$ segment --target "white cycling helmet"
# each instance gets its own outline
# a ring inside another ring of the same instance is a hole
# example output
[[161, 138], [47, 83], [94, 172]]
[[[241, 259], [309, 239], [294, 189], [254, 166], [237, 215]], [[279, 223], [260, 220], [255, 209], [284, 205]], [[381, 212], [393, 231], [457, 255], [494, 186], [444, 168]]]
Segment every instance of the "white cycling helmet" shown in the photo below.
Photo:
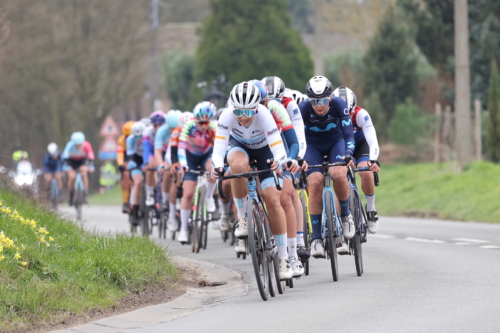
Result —
[[184, 111], [181, 116], [178, 120], [178, 126], [182, 128], [186, 123], [192, 120], [194, 120], [194, 116], [192, 112], [188, 111]]
[[331, 83], [326, 77], [322, 76], [315, 76], [310, 79], [306, 86], [306, 93], [309, 98], [321, 98], [330, 97], [333, 91], [333, 88]]
[[151, 123], [152, 123], [150, 118], [148, 116], [147, 118], [143, 118], [139, 121], [141, 122], [147, 126], [151, 125]]
[[243, 82], [234, 86], [230, 94], [231, 103], [235, 108], [250, 109], [255, 108], [260, 104], [261, 95], [259, 89], [253, 84], [249, 82]]
[[335, 96], [343, 99], [345, 102], [349, 111], [349, 112], [353, 112], [357, 104], [357, 100], [355, 95], [351, 89], [341, 86], [343, 87], [339, 87], [333, 91], [333, 96]]
[[146, 127], [146, 125], [141, 121], [137, 122], [136, 121], [132, 127], [132, 135], [137, 136], [142, 136], [143, 133]]
[[50, 143], [47, 148], [48, 153], [51, 155], [56, 155], [58, 151], [58, 147], [56, 143]]
[[284, 83], [279, 77], [275, 76], [270, 76], [266, 77], [261, 80], [262, 84], [266, 86], [267, 88], [268, 96], [266, 96], [270, 99], [281, 98], [284, 96], [285, 92], [285, 85]]
[[285, 96], [294, 100], [297, 104], [298, 105], [304, 100], [308, 97], [304, 95], [300, 92], [296, 90], [290, 90], [292, 89], [285, 91]]

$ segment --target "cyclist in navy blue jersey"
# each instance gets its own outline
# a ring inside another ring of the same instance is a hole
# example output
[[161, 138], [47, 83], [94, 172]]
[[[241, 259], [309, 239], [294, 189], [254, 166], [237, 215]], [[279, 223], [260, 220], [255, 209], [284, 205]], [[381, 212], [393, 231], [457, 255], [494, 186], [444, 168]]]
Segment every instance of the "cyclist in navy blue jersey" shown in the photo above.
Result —
[[[355, 143], [352, 124], [346, 103], [341, 98], [331, 97], [333, 90], [331, 82], [323, 76], [315, 76], [306, 84], [306, 93], [309, 98], [301, 102], [299, 106], [304, 123], [307, 148], [304, 157], [310, 165], [322, 164], [324, 155], [329, 156], [329, 163], [344, 161], [347, 156], [350, 160], [349, 164], [354, 166], [352, 159]], [[308, 169], [309, 210], [313, 228], [313, 241], [311, 245], [311, 255], [315, 257], [323, 257], [325, 252], [321, 233], [322, 193], [324, 182], [323, 175], [320, 168]], [[348, 207], [349, 195], [349, 186], [346, 175], [347, 171], [346, 167], [331, 167], [330, 174], [334, 184], [334, 190], [340, 204], [340, 212], [344, 236], [348, 239], [352, 238], [355, 232], [353, 219]]]

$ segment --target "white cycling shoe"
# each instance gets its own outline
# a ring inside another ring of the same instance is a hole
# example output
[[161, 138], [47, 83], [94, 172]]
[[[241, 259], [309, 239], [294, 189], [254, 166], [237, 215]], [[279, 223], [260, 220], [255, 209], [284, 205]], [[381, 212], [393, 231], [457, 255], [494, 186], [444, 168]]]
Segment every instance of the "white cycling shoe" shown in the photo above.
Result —
[[237, 226], [235, 230], [235, 237], [240, 238], [244, 238], [248, 237], [248, 228], [247, 217], [243, 217], [238, 219]]
[[212, 223], [212, 227], [215, 231], [216, 230], [220, 229], [220, 226], [219, 221], [213, 221]]
[[182, 230], [179, 232], [178, 241], [182, 244], [186, 244], [188, 241], [189, 234], [187, 230]]
[[213, 197], [207, 197], [206, 200], [206, 206], [207, 212], [208, 212], [212, 213], [216, 211], [216, 207], [215, 202]]
[[368, 229], [371, 234], [375, 234], [378, 230], [379, 228], [379, 224], [378, 219], [379, 221], [378, 215], [376, 211], [372, 211], [368, 212], [367, 210], [367, 217]]
[[323, 244], [323, 241], [320, 239], [316, 239], [312, 241], [311, 247], [311, 251], [310, 255], [314, 257], [315, 258], [324, 258], [325, 256], [325, 252]]
[[347, 216], [341, 217], [342, 226], [343, 232], [343, 234], [346, 239], [350, 239], [354, 237], [355, 232], [355, 228], [353, 219], [351, 214], [350, 214]]
[[227, 214], [223, 214], [220, 219], [219, 226], [220, 230], [224, 232], [229, 230], [230, 224], [229, 226], [230, 216]]
[[342, 246], [337, 248], [337, 253], [340, 254], [347, 254], [349, 253], [349, 249], [347, 240], [345, 238], [343, 242], [342, 241]]
[[289, 257], [289, 261], [293, 272], [293, 277], [299, 277], [304, 274], [304, 269], [302, 265], [300, 260], [296, 257]]
[[289, 260], [286, 258], [280, 258], [278, 259], [279, 271], [279, 276], [280, 280], [284, 280], [291, 279], [293, 276], [293, 271], [290, 264]]
[[245, 241], [241, 239], [240, 239], [236, 241], [236, 243], [235, 250], [237, 254], [241, 254], [246, 253]]
[[146, 206], [153, 206], [155, 204], [155, 200], [153, 196], [151, 194], [149, 197], [148, 195], [145, 201]]
[[169, 218], [167, 221], [167, 229], [170, 231], [176, 231], [178, 227], [178, 224], [176, 219]]

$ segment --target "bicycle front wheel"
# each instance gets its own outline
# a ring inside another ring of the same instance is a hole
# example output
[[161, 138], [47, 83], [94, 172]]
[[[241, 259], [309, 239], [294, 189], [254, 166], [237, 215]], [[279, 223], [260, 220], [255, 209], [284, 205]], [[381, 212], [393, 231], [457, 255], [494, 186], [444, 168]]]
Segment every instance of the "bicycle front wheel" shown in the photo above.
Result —
[[[309, 220], [307, 206], [307, 200], [306, 196], [304, 192], [306, 190], [302, 190], [300, 194], [300, 198], [302, 207], [303, 215], [303, 233], [304, 245], [307, 250], [310, 251], [309, 245], [310, 243], [310, 239]], [[309, 259], [307, 259], [302, 261], [302, 262], [304, 266], [304, 271], [305, 275], [309, 275]]]
[[262, 218], [260, 214], [257, 201], [249, 200], [247, 206], [248, 241], [258, 288], [261, 296], [265, 302], [268, 298], [269, 269], [267, 263], [267, 259], [264, 255], [265, 245], [262, 223]]
[[334, 213], [333, 206], [334, 203], [332, 195], [330, 192], [326, 192], [326, 207], [324, 207], [326, 214], [327, 238], [327, 248], [329, 256], [331, 267], [333, 279], [334, 281], [338, 281], [338, 263], [336, 245], [335, 241], [336, 235], [336, 223], [335, 219], [337, 218]]
[[351, 190], [349, 202], [349, 207], [354, 221], [355, 227], [355, 233], [354, 237], [350, 241], [350, 246], [353, 250], [354, 254], [357, 276], [361, 276], [363, 273], [362, 248], [361, 247], [361, 232], [362, 214], [360, 214], [360, 205], [359, 198], [357, 194], [354, 190]]
[[199, 221], [198, 244], [198, 253], [201, 248], [206, 249], [206, 243], [207, 225], [205, 213], [206, 211], [205, 206], [206, 186], [204, 185], [200, 187], [198, 195], [197, 212], [197, 221]]

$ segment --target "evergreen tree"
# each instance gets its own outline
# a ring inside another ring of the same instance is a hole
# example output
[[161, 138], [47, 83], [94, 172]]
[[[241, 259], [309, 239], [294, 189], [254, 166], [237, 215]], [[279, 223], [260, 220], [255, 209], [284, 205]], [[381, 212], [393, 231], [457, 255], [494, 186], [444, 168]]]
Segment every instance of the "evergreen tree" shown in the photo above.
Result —
[[210, 81], [216, 76], [222, 73], [226, 75], [227, 80], [235, 84], [253, 79], [260, 79], [266, 76], [275, 75], [283, 79], [287, 87], [302, 90], [313, 74], [313, 63], [309, 50], [302, 41], [299, 33], [291, 27], [290, 17], [287, 10], [288, 4], [286, 0], [259, 0], [245, 1], [223, 0], [211, 0], [212, 16], [205, 21], [201, 31], [201, 41], [196, 53], [195, 83], [201, 81]]
[[488, 97], [488, 109], [489, 117], [487, 143], [489, 156], [492, 161], [497, 163], [500, 162], [500, 83], [498, 67], [495, 59], [492, 59], [490, 82]]
[[186, 54], [178, 48], [167, 53], [163, 59], [163, 66], [165, 74], [165, 87], [169, 98], [172, 102], [172, 109], [190, 110], [193, 106], [189, 104], [189, 95], [190, 87], [193, 81], [194, 55]]
[[364, 58], [365, 88], [367, 96], [373, 92], [377, 93], [383, 108], [385, 120], [388, 124], [394, 115], [396, 105], [404, 102], [407, 97], [414, 97], [417, 88], [418, 78], [416, 70], [417, 64], [417, 58], [414, 52], [410, 34], [405, 25], [401, 23], [397, 14], [394, 8], [390, 7], [379, 25], [377, 33], [371, 41]]

